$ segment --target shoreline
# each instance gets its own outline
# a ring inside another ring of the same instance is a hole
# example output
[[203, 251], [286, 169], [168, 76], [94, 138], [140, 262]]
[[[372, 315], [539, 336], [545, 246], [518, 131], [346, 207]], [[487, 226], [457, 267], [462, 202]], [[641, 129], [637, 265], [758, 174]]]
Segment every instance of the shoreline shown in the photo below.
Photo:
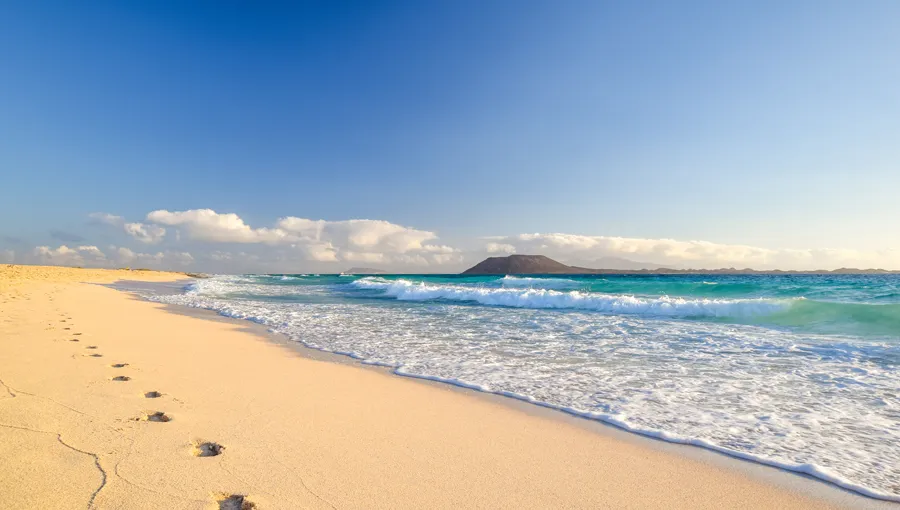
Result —
[[[258, 508], [470, 508], [474, 507], [785, 508], [897, 508], [894, 504], [867, 498], [764, 466], [735, 460], [710, 451], [649, 439], [593, 421], [496, 395], [409, 377], [392, 377], [390, 369], [364, 365], [343, 356], [344, 362], [304, 356], [298, 343], [267, 333], [265, 326], [199, 309], [158, 304], [103, 286], [132, 273], [49, 268], [21, 269], [14, 284], [8, 286], [9, 269], [0, 268], [0, 338], [5, 355], [0, 362], [0, 456], [8, 460], [0, 470], [0, 493], [19, 506], [49, 508], [142, 508], [151, 505], [168, 508], [205, 508], [241, 500]], [[146, 279], [169, 282], [184, 276], [156, 274]]]
[[[610, 422], [515, 395], [493, 392], [455, 381], [398, 372], [395, 366], [368, 363], [348, 353], [335, 352], [310, 346], [252, 320], [231, 317], [210, 309], [158, 302], [170, 313], [207, 320], [231, 323], [244, 328], [247, 332], [294, 351], [303, 358], [371, 370], [390, 377], [397, 377], [445, 391], [452, 391], [531, 415], [546, 418], [582, 428], [588, 431], [664, 452], [679, 455], [727, 469], [733, 469], [764, 482], [814, 498], [820, 498], [839, 507], [885, 509], [900, 508], [897, 502], [864, 493], [841, 485], [830, 480], [780, 466], [774, 463], [742, 456], [708, 446], [667, 439], [627, 428]], [[123, 281], [109, 286], [140, 300], [153, 302], [128, 289], [129, 282]], [[177, 282], [181, 288], [197, 279], [187, 279]]]

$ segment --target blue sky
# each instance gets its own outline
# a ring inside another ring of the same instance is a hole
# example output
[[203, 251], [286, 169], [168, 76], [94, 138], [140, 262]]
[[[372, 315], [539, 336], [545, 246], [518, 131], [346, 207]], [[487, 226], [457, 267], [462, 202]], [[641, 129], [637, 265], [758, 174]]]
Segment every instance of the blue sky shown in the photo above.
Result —
[[[194, 266], [225, 270], [299, 270], [367, 262], [400, 268], [414, 260], [422, 270], [455, 270], [487, 253], [539, 251], [575, 262], [613, 256], [691, 267], [742, 264], [757, 267], [868, 265], [900, 267], [899, 201], [895, 197], [900, 181], [900, 2], [701, 2], [292, 2], [22, 2], [0, 4], [0, 254], [15, 262], [118, 263], [112, 253], [123, 248], [170, 266], [166, 255], [190, 253]], [[315, 231], [289, 232], [278, 240], [253, 233], [286, 217], [325, 220]], [[208, 209], [238, 216], [243, 225], [201, 214], [164, 217], [168, 224], [148, 221], [151, 211], [183, 212]], [[96, 246], [104, 258], [91, 261], [87, 252], [58, 256], [59, 246]], [[136, 235], [127, 223], [168, 230], [161, 238]], [[353, 219], [377, 220], [408, 229], [409, 238], [378, 223], [340, 224]], [[203, 226], [245, 232], [238, 237], [204, 234]], [[90, 213], [106, 213], [122, 219], [101, 221]], [[211, 260], [214, 251], [232, 262]]]

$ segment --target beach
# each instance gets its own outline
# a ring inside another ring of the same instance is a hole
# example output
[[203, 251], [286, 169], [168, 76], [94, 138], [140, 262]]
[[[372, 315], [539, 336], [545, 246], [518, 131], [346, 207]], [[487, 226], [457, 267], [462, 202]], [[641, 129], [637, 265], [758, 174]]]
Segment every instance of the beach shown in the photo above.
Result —
[[[0, 488], [5, 508], [307, 508], [774, 508], [885, 507], [892, 504], [864, 498], [794, 475], [763, 467], [704, 452], [701, 456], [680, 453], [686, 446], [653, 447], [648, 440], [630, 440], [604, 426], [545, 409], [534, 411], [449, 386], [400, 377], [383, 370], [303, 356], [299, 350], [266, 337], [264, 328], [233, 320], [204, 320], [102, 285], [124, 280], [163, 282], [186, 279], [185, 274], [0, 265], [0, 459]], [[769, 474], [757, 477], [750, 472], [763, 469]]]

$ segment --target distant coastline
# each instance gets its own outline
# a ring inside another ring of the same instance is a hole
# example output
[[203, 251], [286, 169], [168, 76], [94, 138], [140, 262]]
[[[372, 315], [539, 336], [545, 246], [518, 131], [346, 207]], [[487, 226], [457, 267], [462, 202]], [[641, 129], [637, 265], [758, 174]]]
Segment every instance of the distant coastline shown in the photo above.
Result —
[[729, 268], [711, 269], [677, 269], [669, 268], [647, 269], [595, 269], [566, 265], [542, 255], [511, 255], [504, 257], [490, 257], [461, 273], [473, 275], [530, 274], [579, 274], [642, 275], [800, 275], [863, 275], [900, 274], [900, 270], [840, 268], [832, 270], [762, 270]]
[[343, 272], [340, 274], [351, 275], [361, 275], [384, 274], [388, 274], [388, 271], [376, 268], [364, 267], [353, 267]]

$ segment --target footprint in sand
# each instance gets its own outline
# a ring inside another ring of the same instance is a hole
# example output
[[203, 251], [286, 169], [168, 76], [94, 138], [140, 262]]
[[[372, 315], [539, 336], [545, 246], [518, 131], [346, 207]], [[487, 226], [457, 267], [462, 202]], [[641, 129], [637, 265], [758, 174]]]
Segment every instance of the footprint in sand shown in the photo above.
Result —
[[[72, 333], [73, 335], [78, 336], [82, 335], [82, 333], [75, 332], [77, 333]], [[70, 328], [65, 328], [68, 329]]]
[[62, 329], [66, 330], [70, 330], [72, 328], [67, 327]]
[[78, 342], [81, 340], [77, 339], [73, 339], [75, 338], [68, 340], [71, 342]]
[[200, 439], [196, 439], [191, 442], [192, 447], [191, 454], [196, 457], [208, 457], [217, 456], [223, 453], [224, 446], [213, 442], [208, 442]]
[[233, 494], [221, 493], [215, 495], [216, 502], [219, 510], [252, 510], [256, 508], [255, 504], [247, 500], [247, 496], [238, 494]]
[[93, 354], [84, 355], [88, 357], [92, 357], [97, 358], [102, 357], [102, 354], [96, 353], [91, 353]]
[[127, 364], [129, 363], [117, 363], [109, 365], [112, 368], [123, 368], [129, 365]]
[[131, 378], [127, 376], [116, 376], [111, 378], [111, 381], [118, 381], [120, 382], [129, 381]]
[[169, 416], [162, 412], [158, 411], [145, 411], [144, 413], [138, 420], [142, 421], [159, 422], [167, 422], [171, 420]]
[[85, 347], [87, 349], [97, 349], [97, 346], [93, 345], [90, 345]]
[[158, 398], [162, 396], [161, 392], [155, 391], [151, 391], [144, 393], [144, 397], [147, 398]]

